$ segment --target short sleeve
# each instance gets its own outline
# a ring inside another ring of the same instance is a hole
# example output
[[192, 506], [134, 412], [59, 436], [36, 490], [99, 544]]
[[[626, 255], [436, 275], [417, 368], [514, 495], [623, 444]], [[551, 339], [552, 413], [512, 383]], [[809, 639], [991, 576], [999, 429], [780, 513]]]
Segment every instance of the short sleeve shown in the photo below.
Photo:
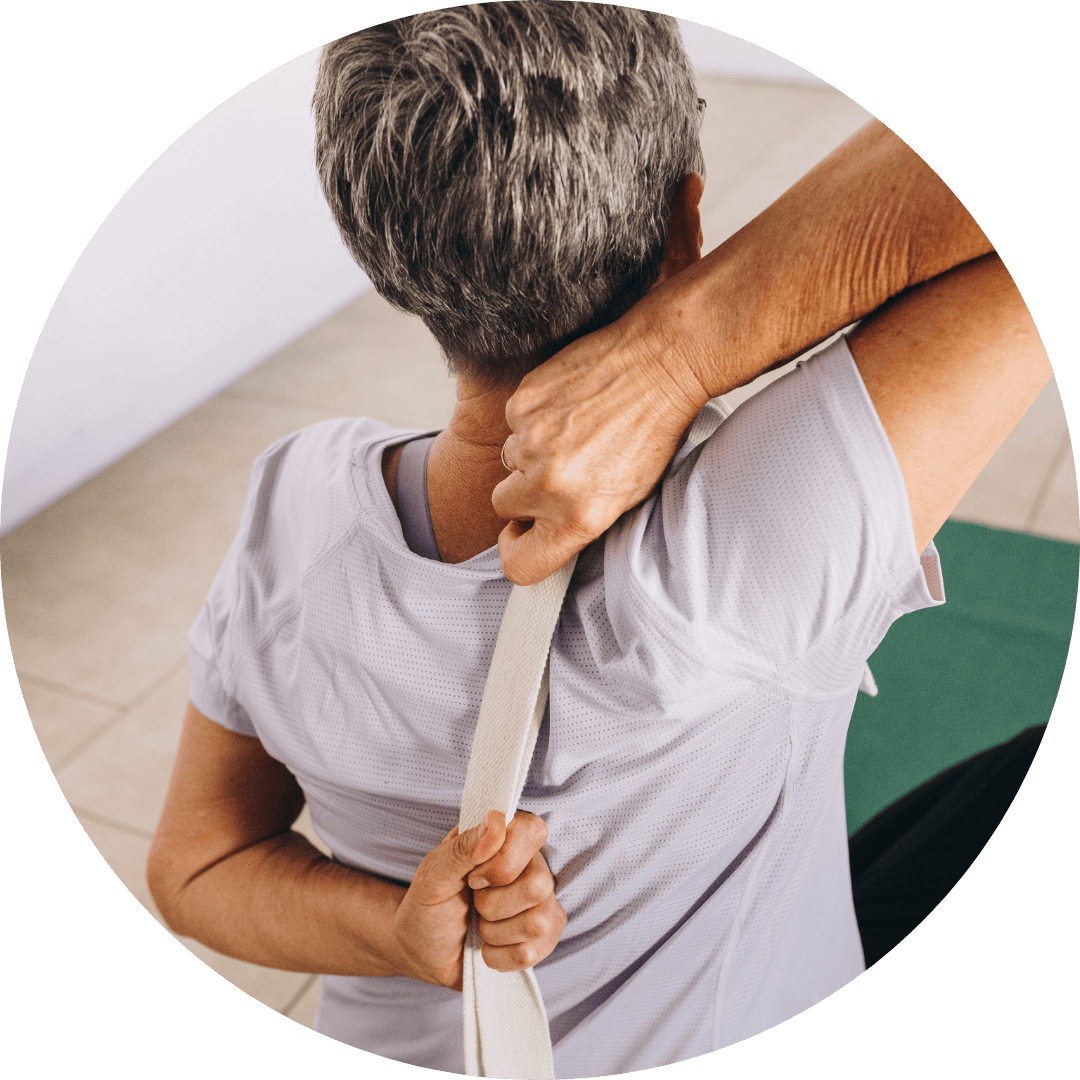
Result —
[[272, 447], [255, 461], [241, 517], [241, 524], [214, 579], [203, 607], [188, 633], [189, 689], [190, 700], [205, 716], [228, 729], [244, 735], [255, 736], [257, 732], [248, 714], [236, 699], [226, 674], [235, 655], [237, 624], [242, 624], [243, 594], [252, 544], [252, 534], [258, 531], [261, 517], [259, 507], [265, 500], [266, 476], [265, 460]]
[[798, 696], [839, 693], [859, 684], [863, 664], [897, 616], [944, 599], [933, 545], [921, 557], [916, 549], [905, 485], [894, 455], [843, 338], [742, 404], [711, 438], [691, 452], [639, 517], [621, 522], [608, 568], [623, 573], [629, 618], [650, 618], [695, 661], [721, 671], [736, 668]]
[[256, 736], [256, 730], [245, 710], [226, 691], [217, 663], [217, 646], [214, 639], [212, 614], [209, 601], [203, 608], [188, 634], [188, 652], [190, 685], [189, 694], [191, 702], [205, 716], [230, 730], [244, 735]]
[[276, 470], [267, 465], [279, 457], [291, 438], [287, 437], [268, 448], [255, 460], [241, 516], [240, 526], [214, 579], [203, 607], [188, 633], [189, 695], [192, 704], [207, 717], [232, 731], [251, 736], [258, 734], [251, 719], [235, 697], [229, 678], [238, 648], [242, 651], [245, 643], [235, 641], [244, 629], [244, 593], [250, 591], [252, 552], [256, 549], [259, 535], [265, 532], [268, 507], [272, 500]]
[[374, 441], [394, 434], [394, 429], [368, 418], [343, 418], [317, 423], [281, 438], [265, 450], [254, 463], [238, 531], [213, 582], [204, 607], [188, 633], [191, 702], [206, 716], [233, 731], [256, 736], [261, 716], [245, 695], [240, 671], [246, 659], [272, 645], [274, 637], [300, 607], [305, 574], [350, 537], [359, 523], [351, 478], [355, 454]]

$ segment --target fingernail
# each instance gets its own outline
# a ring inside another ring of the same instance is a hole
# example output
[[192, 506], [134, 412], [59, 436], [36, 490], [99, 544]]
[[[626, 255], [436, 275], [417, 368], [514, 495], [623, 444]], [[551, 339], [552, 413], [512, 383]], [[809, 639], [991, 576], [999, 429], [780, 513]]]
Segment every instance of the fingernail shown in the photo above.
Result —
[[489, 887], [489, 882], [483, 878], [478, 878], [470, 881], [470, 888], [476, 891]]
[[482, 838], [487, 830], [486, 817], [481, 822], [478, 827], [477, 838], [478, 839]]

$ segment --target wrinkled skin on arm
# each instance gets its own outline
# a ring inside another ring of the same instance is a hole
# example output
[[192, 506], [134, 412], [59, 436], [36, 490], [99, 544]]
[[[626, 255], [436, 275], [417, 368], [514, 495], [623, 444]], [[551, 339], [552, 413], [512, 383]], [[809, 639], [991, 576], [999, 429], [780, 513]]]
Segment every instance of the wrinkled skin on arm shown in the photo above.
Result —
[[992, 251], [989, 242], [952, 193], [923, 161], [882, 125], [873, 121], [820, 163], [769, 208], [704, 259], [700, 258], [699, 178], [688, 178], [675, 201], [662, 283], [619, 321], [570, 345], [523, 379], [505, 409], [512, 433], [505, 455], [514, 472], [494, 490], [492, 506], [508, 523], [498, 541], [506, 575], [521, 585], [542, 580], [648, 494], [667, 466], [690, 423], [709, 397], [725, 393], [790, 359], [909, 288]]

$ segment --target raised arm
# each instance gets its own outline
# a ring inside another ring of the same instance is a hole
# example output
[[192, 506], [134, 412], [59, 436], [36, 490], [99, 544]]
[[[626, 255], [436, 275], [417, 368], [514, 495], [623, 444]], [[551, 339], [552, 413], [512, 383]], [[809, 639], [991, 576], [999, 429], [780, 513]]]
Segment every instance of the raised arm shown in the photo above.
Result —
[[1012, 280], [996, 255], [989, 255], [955, 269], [905, 293], [861, 323], [848, 340], [851, 352], [892, 446], [905, 481], [917, 548], [923, 551], [972, 482], [1051, 376], [1051, 369], [1034, 324]]
[[511, 521], [499, 541], [506, 575], [520, 584], [541, 580], [648, 494], [668, 463], [689, 423], [709, 397], [727, 392], [795, 356], [909, 288], [991, 251], [989, 242], [952, 193], [926, 164], [884, 126], [873, 121], [820, 163], [758, 217], [703, 259], [685, 253], [683, 270], [660, 285], [617, 323], [579, 340], [524, 378], [506, 411], [513, 433], [508, 457], [517, 470], [494, 491], [495, 511]]

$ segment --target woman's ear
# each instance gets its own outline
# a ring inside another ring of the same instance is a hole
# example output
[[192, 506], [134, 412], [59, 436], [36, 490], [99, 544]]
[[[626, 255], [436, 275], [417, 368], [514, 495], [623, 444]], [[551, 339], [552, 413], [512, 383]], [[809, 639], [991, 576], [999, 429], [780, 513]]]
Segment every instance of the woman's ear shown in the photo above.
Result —
[[678, 183], [673, 200], [659, 281], [663, 282], [700, 259], [703, 240], [700, 217], [700, 200], [704, 186], [703, 178], [694, 172], [684, 176]]

